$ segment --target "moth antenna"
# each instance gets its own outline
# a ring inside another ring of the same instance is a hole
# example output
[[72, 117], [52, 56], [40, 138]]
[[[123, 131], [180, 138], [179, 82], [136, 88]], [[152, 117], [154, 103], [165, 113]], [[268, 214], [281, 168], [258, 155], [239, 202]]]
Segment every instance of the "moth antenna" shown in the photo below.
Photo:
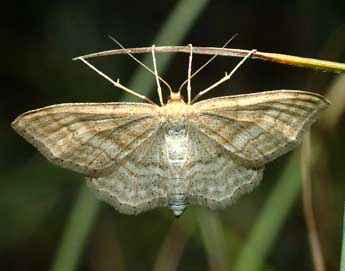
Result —
[[76, 58], [80, 60], [83, 62], [89, 67], [97, 73], [103, 77], [111, 83], [116, 87], [125, 91], [146, 101], [154, 105], [157, 105], [152, 100], [147, 97], [136, 92], [126, 87], [121, 84], [119, 79], [117, 79], [117, 81], [112, 80], [111, 78], [99, 70], [83, 58], [81, 57]]
[[[208, 60], [200, 67], [190, 76], [190, 80], [191, 79], [202, 70], [211, 62], [220, 54], [218, 53], [217, 53]], [[238, 36], [238, 33], [237, 33], [231, 37], [222, 47], [223, 48], [225, 48], [234, 38]], [[184, 81], [179, 88], [179, 92], [181, 91], [183, 87], [188, 81], [188, 79]]]
[[[121, 48], [127, 51], [125, 52], [136, 62], [147, 70], [152, 74], [156, 76], [155, 72], [151, 70], [151, 69], [138, 59], [128, 50], [118, 41], [113, 37], [109, 35], [108, 37], [112, 40]], [[165, 84], [168, 88], [171, 94], [172, 91], [172, 88], [170, 86], [164, 79], [159, 76], [158, 75], [159, 80]]]
[[152, 45], [152, 54], [154, 70], [155, 77], [157, 86], [157, 90], [160, 102], [160, 103], [162, 106], [164, 105], [162, 95], [162, 90], [160, 84], [157, 68], [156, 60], [155, 55], [155, 45]]
[[206, 89], [202, 91], [199, 92], [194, 98], [191, 103], [193, 104], [193, 103], [203, 95], [219, 85], [230, 79], [231, 77], [238, 69], [251, 55], [257, 51], [256, 49], [253, 49], [241, 60], [229, 74], [225, 72], [225, 76], [215, 83]]
[[[189, 59], [188, 70], [187, 83], [188, 81], [187, 88], [188, 104], [192, 103], [191, 102], [191, 77], [192, 63], [192, 59], [193, 49], [192, 44], [187, 45], [190, 47], [190, 52]], [[178, 92], [179, 94], [181, 91], [181, 87]]]

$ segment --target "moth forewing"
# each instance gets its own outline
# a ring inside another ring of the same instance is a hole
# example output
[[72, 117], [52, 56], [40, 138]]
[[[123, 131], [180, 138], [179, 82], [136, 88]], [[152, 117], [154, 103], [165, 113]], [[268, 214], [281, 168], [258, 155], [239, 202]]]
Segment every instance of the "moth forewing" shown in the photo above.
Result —
[[71, 169], [89, 176], [107, 176], [111, 171], [113, 166], [137, 147], [137, 145], [142, 144], [146, 139], [157, 131], [160, 121], [158, 114], [157, 106], [143, 103], [72, 103], [64, 104], [54, 105], [31, 111], [22, 114], [13, 121], [12, 126], [17, 132], [33, 145], [50, 161], [60, 166]]
[[223, 97], [206, 100], [194, 104], [195, 117], [190, 119], [193, 125], [223, 146], [247, 166], [260, 167], [292, 149], [301, 139], [304, 131], [316, 120], [317, 114], [330, 103], [320, 95], [309, 92], [290, 90], [277, 90], [258, 93]]
[[294, 100], [295, 103], [301, 103], [311, 101], [318, 102], [326, 106], [331, 103], [323, 96], [316, 93], [306, 91], [296, 90], [288, 90], [282, 89], [280, 90], [275, 90], [244, 94], [235, 95], [218, 97], [208, 99], [196, 102], [194, 105], [195, 110], [203, 110], [229, 108], [227, 109], [242, 107], [250, 105], [270, 102], [288, 100]]

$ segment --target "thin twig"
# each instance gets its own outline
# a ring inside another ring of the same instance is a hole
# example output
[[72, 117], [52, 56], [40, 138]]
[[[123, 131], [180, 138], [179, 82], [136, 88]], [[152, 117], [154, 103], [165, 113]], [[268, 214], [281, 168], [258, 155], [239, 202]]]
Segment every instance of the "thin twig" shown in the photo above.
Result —
[[312, 188], [310, 172], [311, 163], [310, 158], [310, 132], [308, 132], [305, 137], [302, 146], [301, 160], [302, 166], [303, 195], [303, 201], [304, 213], [308, 234], [314, 268], [313, 270], [318, 271], [325, 271], [325, 263], [320, 242], [315, 220], [312, 203]]
[[[256, 59], [284, 64], [301, 67], [307, 68], [318, 69], [326, 71], [339, 72], [345, 72], [345, 64], [343, 63], [329, 61], [310, 58], [300, 57], [290, 55], [256, 51], [255, 53], [251, 55], [251, 59]], [[200, 54], [213, 55], [237, 57], [244, 57], [251, 51], [249, 50], [228, 48], [206, 47], [193, 47], [193, 54]], [[99, 52], [81, 56], [84, 59], [88, 58], [121, 54], [127, 54], [129, 50], [131, 54], [144, 53], [151, 53], [151, 47], [139, 47], [137, 48], [118, 49]], [[190, 53], [190, 46], [158, 46], [154, 48], [156, 53]], [[74, 60], [79, 58], [77, 56]]]

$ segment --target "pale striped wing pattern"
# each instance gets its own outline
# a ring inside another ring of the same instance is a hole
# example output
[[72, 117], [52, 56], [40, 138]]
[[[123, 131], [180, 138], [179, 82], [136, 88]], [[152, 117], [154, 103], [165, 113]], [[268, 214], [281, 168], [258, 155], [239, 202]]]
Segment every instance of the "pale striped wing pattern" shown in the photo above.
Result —
[[70, 103], [50, 106], [25, 113], [18, 117], [12, 124], [13, 128], [22, 136], [36, 147], [47, 159], [56, 164], [90, 176], [107, 176], [112, 172], [115, 165], [135, 150], [149, 138], [158, 132], [160, 125], [160, 120], [156, 110], [157, 107], [149, 104], [139, 103]]
[[167, 189], [166, 185], [169, 179], [169, 170], [164, 151], [165, 131], [162, 129], [154, 135], [147, 139], [147, 141], [139, 146], [121, 162], [117, 164], [113, 171], [109, 176], [96, 178], [88, 178], [89, 187], [96, 192], [97, 197], [107, 202], [120, 212], [127, 214], [137, 214], [159, 207], [167, 206]]
[[308, 92], [288, 90], [279, 90], [250, 94], [215, 98], [202, 101], [193, 105], [194, 113], [190, 120], [191, 124], [195, 127], [202, 133], [224, 147], [229, 153], [233, 160], [248, 167], [259, 168], [281, 155], [291, 150], [301, 140], [303, 133], [316, 119], [318, 112], [326, 107], [328, 103], [322, 96]]
[[243, 194], [249, 192], [258, 185], [262, 178], [263, 168], [259, 169], [248, 168], [232, 158], [229, 152], [220, 144], [206, 135], [197, 130], [192, 124], [189, 129], [190, 145], [189, 158], [185, 168], [185, 178], [189, 183], [189, 204], [206, 206], [212, 209], [223, 208], [233, 203]]

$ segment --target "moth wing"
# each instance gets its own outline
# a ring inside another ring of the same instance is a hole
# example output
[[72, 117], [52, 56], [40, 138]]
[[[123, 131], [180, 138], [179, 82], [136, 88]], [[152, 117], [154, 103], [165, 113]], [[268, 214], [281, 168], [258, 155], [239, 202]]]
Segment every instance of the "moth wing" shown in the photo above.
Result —
[[216, 141], [212, 139], [190, 124], [188, 132], [190, 140], [189, 151], [189, 157], [185, 167], [185, 180], [189, 182], [189, 188], [188, 192], [190, 204], [205, 206], [212, 209], [223, 208], [235, 202], [239, 197], [255, 188], [261, 181], [264, 168], [256, 169], [247, 167], [237, 160], [232, 158], [229, 152], [221, 145]]
[[251, 94], [222, 97], [205, 100], [198, 102], [193, 105], [193, 114], [189, 121], [201, 132], [222, 146], [231, 153], [232, 157], [240, 161], [245, 165], [252, 167], [259, 168], [295, 147], [301, 140], [304, 133], [316, 119], [318, 113], [326, 107], [329, 103], [326, 99], [317, 94], [302, 91], [286, 90], [277, 90]]
[[49, 160], [58, 165], [84, 174], [90, 176], [105, 176], [112, 172], [112, 168], [158, 131], [160, 124], [159, 116], [157, 112], [157, 108], [153, 105], [141, 103], [71, 103], [50, 106], [27, 112], [21, 115], [12, 123], [12, 127], [22, 136], [33, 145]]
[[137, 214], [159, 207], [168, 206], [167, 189], [167, 183], [169, 180], [169, 170], [164, 150], [165, 138], [165, 131], [161, 129], [137, 148], [118, 164], [116, 165], [111, 174], [105, 177], [88, 178], [88, 183], [90, 188], [95, 191], [97, 196], [111, 205], [120, 212], [127, 214]]

